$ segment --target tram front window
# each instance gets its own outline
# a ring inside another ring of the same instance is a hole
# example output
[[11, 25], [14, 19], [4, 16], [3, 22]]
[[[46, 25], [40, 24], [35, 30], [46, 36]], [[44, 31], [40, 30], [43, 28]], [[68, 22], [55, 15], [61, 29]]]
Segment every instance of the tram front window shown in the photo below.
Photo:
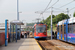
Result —
[[39, 26], [41, 25], [37, 25], [36, 28], [36, 32], [41, 33], [46, 32], [46, 26], [45, 25]]

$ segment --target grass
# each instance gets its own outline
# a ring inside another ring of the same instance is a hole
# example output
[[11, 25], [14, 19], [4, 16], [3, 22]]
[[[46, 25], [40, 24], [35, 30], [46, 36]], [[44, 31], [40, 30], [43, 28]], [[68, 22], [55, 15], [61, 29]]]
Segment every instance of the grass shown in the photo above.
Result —
[[[50, 36], [51, 36], [51, 35], [50, 31], [51, 33], [51, 28], [47, 30], [47, 35]], [[55, 33], [56, 29], [56, 28], [57, 27], [53, 26], [53, 30]]]
[[50, 30], [47, 30], [47, 36], [51, 36]]

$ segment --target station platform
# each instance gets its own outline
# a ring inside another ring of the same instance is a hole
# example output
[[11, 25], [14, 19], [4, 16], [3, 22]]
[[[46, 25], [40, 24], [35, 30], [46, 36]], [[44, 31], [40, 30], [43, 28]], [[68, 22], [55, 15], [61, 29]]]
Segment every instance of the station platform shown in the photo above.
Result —
[[17, 41], [17, 44], [16, 42], [8, 43], [8, 46], [4, 47], [6, 46], [0, 46], [0, 50], [42, 50], [34, 38], [23, 38], [25, 39], [21, 39]]

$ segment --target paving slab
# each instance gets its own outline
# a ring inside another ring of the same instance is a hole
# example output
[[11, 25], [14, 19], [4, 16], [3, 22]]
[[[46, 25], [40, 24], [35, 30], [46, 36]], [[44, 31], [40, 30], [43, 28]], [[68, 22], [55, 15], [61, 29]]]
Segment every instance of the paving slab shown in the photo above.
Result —
[[8, 43], [8, 46], [4, 47], [6, 46], [0, 46], [0, 50], [42, 50], [34, 38], [23, 38], [25, 39], [18, 40], [16, 44], [16, 42]]

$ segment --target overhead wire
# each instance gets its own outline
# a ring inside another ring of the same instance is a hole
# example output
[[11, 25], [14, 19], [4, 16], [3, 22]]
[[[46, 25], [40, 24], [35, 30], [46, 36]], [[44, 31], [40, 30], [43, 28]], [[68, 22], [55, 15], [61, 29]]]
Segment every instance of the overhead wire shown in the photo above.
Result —
[[58, 8], [61, 8], [73, 2], [74, 0], [70, 2]]
[[[43, 16], [43, 14], [48, 7], [52, 1], [53, 0], [50, 0], [47, 6], [44, 11], [41, 12], [41, 13], [37, 11], [36, 13], [40, 13], [39, 18], [42, 14], [42, 18]], [[43, 20], [44, 20], [45, 19], [43, 19]]]
[[75, 7], [74, 7], [69, 10], [70, 11], [72, 10], [75, 9]]
[[48, 7], [52, 1], [53, 0], [50, 0], [47, 6], [44, 11], [40, 12], [36, 11], [38, 12], [34, 12], [36, 13], [40, 13], [39, 18], [42, 14], [43, 17], [43, 14]]
[[52, 6], [45, 10], [51, 9], [50, 8], [56, 4], [59, 0], [57, 0]]
[[56, 12], [63, 12], [65, 11], [59, 8], [54, 8], [53, 6], [53, 9], [59, 10], [61, 10]]
[[[47, 8], [50, 4], [52, 0], [50, 0], [50, 1], [44, 11], [43, 11], [39, 14], [43, 14], [45, 11], [49, 9], [56, 4], [59, 0], [56, 1], [51, 7]], [[38, 12], [39, 11], [35, 12], [38, 13]]]
[[[74, 1], [75, 1], [75, 0], [72, 1], [70, 2], [58, 8], [58, 9], [63, 7], [73, 2]], [[57, 0], [57, 2], [55, 2], [52, 6], [45, 10], [51, 9], [50, 8], [55, 5], [59, 0]]]
[[[53, 7], [53, 9], [56, 9], [56, 10], [62, 10], [62, 9]], [[63, 11], [65, 11], [63, 10]]]
[[[53, 7], [54, 9], [58, 9], [61, 10], [59, 9], [73, 2], [74, 1], [75, 1], [75, 0], [74, 0], [58, 8], [55, 8]], [[75, 8], [75, 7], [69, 10], [70, 11]], [[65, 13], [67, 11], [61, 11]], [[49, 10], [51, 8], [50, 6]]]
[[[44, 11], [40, 12], [36, 12], [39, 13], [40, 13], [40, 15], [44, 13], [45, 11], [49, 9], [56, 4], [59, 0], [56, 1], [52, 6], [48, 8], [48, 7], [50, 4], [52, 0], [50, 0], [50, 1]], [[73, 2], [74, 1], [75, 1], [75, 0], [74, 0], [58, 8], [54, 8], [54, 7], [52, 8], [57, 9], [62, 10], [59, 8], [61, 8]], [[75, 7], [71, 9], [70, 10], [70, 11], [75, 8]], [[61, 10], [63, 11], [61, 12], [67, 12], [65, 11]]]
[[52, 1], [53, 0], [50, 0], [50, 1], [45, 9], [42, 13], [45, 12], [48, 7]]

